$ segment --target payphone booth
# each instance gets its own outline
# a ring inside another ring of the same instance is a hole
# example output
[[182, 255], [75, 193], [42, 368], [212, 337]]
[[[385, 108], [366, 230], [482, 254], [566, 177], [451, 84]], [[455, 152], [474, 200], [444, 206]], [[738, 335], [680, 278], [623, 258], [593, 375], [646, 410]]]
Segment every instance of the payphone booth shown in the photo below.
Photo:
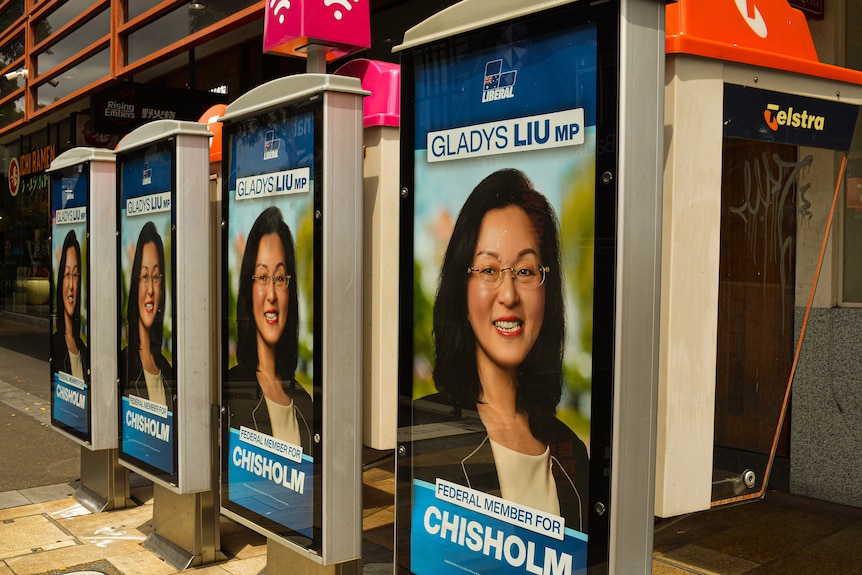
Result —
[[659, 427], [657, 446], [656, 515], [667, 517], [763, 497], [768, 487], [860, 506], [862, 500], [842, 499], [847, 477], [857, 477], [862, 463], [840, 430], [843, 377], [855, 380], [857, 372], [841, 359], [853, 356], [857, 347], [850, 291], [860, 286], [858, 264], [841, 252], [858, 249], [858, 195], [850, 192], [859, 174], [862, 72], [820, 63], [805, 16], [782, 0], [749, 2], [682, 0], [667, 7], [666, 135], [667, 145], [664, 197]]
[[401, 328], [396, 519], [398, 569], [418, 574], [647, 572], [651, 561], [652, 408], [654, 403], [657, 295], [661, 147], [662, 2], [497, 2], [489, 13], [487, 1], [467, 0], [439, 13], [406, 32], [400, 51], [402, 70], [401, 174]]
[[221, 507], [224, 514], [268, 537], [268, 570], [297, 569], [303, 572], [331, 571], [344, 563], [355, 565], [361, 556], [362, 335], [362, 99], [366, 94], [357, 78], [320, 74], [304, 74], [278, 79], [254, 89], [230, 104], [222, 118], [224, 175], [222, 188], [221, 367]]
[[125, 507], [129, 498], [128, 472], [117, 463], [116, 323], [112, 312], [116, 294], [116, 281], [112, 266], [95, 262], [113, 262], [115, 252], [115, 156], [112, 150], [94, 148], [74, 148], [56, 157], [48, 171], [51, 177], [52, 313], [50, 348], [51, 382], [51, 422], [54, 429], [81, 445], [81, 486], [76, 490], [75, 498], [93, 512]]
[[208, 563], [218, 558], [218, 506], [215, 500], [217, 389], [215, 322], [215, 306], [209, 290], [214, 280], [214, 239], [209, 181], [209, 132], [203, 123], [159, 119], [136, 129], [121, 141], [117, 149], [117, 300], [116, 319], [118, 330], [119, 459], [123, 465], [154, 481], [153, 531], [144, 544], [175, 566]]
[[375, 461], [364, 461], [364, 467], [392, 460], [391, 450], [396, 448], [397, 418], [397, 379], [398, 359], [395, 350], [398, 344], [398, 306], [393, 304], [398, 298], [399, 275], [398, 271], [400, 183], [399, 176], [400, 66], [392, 63], [359, 58], [342, 65], [334, 74], [359, 78], [363, 88], [371, 93], [363, 101], [363, 335], [363, 445], [385, 452]]

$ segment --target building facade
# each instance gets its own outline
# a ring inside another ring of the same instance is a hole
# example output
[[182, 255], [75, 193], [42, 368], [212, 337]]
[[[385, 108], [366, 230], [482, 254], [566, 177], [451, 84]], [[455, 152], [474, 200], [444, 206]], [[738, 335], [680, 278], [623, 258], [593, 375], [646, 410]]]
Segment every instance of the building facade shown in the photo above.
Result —
[[[44, 173], [56, 156], [69, 149], [82, 146], [113, 148], [121, 137], [146, 121], [162, 118], [196, 121], [212, 102], [228, 103], [255, 87], [275, 78], [306, 71], [304, 60], [262, 53], [264, 2], [248, 0], [238, 2], [219, 0], [205, 2], [100, 0], [8, 0], [0, 3], [0, 148], [2, 152], [0, 194], [0, 308], [6, 312], [43, 319], [49, 317], [48, 179]], [[428, 2], [379, 0], [371, 1], [373, 48], [354, 56], [397, 62], [390, 49], [402, 39], [404, 30], [454, 2], [450, 0]], [[330, 73], [344, 63], [343, 59], [330, 64]]]

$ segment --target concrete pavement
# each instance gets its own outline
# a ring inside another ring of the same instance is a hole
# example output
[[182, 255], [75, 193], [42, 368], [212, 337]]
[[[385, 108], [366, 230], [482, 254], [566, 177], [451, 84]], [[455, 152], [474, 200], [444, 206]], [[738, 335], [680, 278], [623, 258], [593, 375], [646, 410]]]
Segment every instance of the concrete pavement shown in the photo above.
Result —
[[48, 362], [48, 320], [35, 320], [0, 312], [0, 457], [4, 463], [0, 476], [0, 492], [71, 482], [80, 478], [80, 446], [71, 440], [50, 428], [50, 380]]
[[[152, 530], [152, 483], [133, 472], [130, 476], [132, 507], [93, 514], [72, 498], [79, 483], [81, 446], [50, 427], [50, 377], [48, 363], [48, 321], [0, 312], [0, 462], [0, 570], [0, 575], [50, 575], [80, 573], [114, 575], [168, 575], [178, 571], [141, 545]], [[390, 467], [375, 467], [364, 472], [363, 547], [363, 574], [368, 575], [392, 574], [394, 471]], [[212, 575], [260, 575], [266, 572], [266, 538], [222, 516], [220, 523], [220, 545], [225, 561], [189, 569]]]

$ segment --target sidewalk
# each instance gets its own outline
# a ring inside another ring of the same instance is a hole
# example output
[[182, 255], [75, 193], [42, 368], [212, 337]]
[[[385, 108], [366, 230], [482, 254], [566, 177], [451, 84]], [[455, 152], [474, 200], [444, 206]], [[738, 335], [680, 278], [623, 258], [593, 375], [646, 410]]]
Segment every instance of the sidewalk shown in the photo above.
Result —
[[[0, 575], [70, 575], [76, 572], [101, 573], [108, 575], [167, 575], [175, 573], [203, 573], [207, 575], [255, 575], [265, 573], [267, 553], [266, 538], [222, 516], [220, 525], [221, 551], [228, 559], [221, 562], [178, 571], [141, 545], [151, 531], [152, 507], [152, 485], [140, 479], [133, 482], [131, 494], [135, 507], [93, 514], [71, 498], [76, 484], [60, 484], [0, 493]], [[384, 544], [392, 535], [391, 504], [372, 495], [381, 505], [375, 508], [366, 504], [363, 523], [366, 534]], [[392, 550], [378, 545], [367, 538], [363, 543], [363, 574], [380, 575], [392, 573]], [[381, 493], [389, 491], [392, 480], [389, 472], [382, 470], [366, 471], [366, 488]]]
[[[220, 530], [221, 552], [227, 557], [226, 561], [178, 571], [141, 545], [151, 531], [152, 507], [152, 485], [142, 478], [133, 475], [131, 494], [135, 507], [93, 514], [72, 499], [77, 483], [60, 484], [0, 493], [0, 575], [67, 575], [83, 571], [116, 575], [165, 575], [190, 572], [212, 575], [253, 575], [265, 573], [266, 561], [266, 538], [222, 516]], [[363, 574], [380, 575], [392, 573], [392, 550], [382, 546], [391, 540], [393, 519], [390, 495], [394, 486], [393, 474], [383, 469], [373, 469], [365, 472], [365, 501], [363, 525], [366, 537], [363, 543]]]
[[[33, 346], [47, 325], [30, 327], [12, 322], [0, 312], [0, 462], [0, 575], [67, 575], [88, 570], [90, 575], [166, 575], [179, 572], [141, 545], [151, 531], [152, 509], [152, 483], [132, 473], [131, 496], [137, 505], [131, 508], [92, 514], [71, 497], [77, 486], [80, 446], [51, 429], [48, 420], [49, 381], [47, 363]], [[655, 521], [652, 573], [656, 575], [862, 575], [862, 509], [770, 491], [764, 500]], [[367, 575], [391, 575], [394, 531], [394, 462], [390, 459], [363, 472], [363, 573]], [[213, 575], [264, 575], [266, 564], [266, 538], [222, 516], [221, 521], [221, 551], [228, 560], [183, 571]], [[3, 347], [11, 342], [19, 352]]]
[[[76, 572], [102, 573], [106, 575], [166, 575], [179, 572], [142, 545], [151, 530], [153, 495], [152, 483], [137, 474], [130, 474], [131, 497], [137, 506], [94, 514], [73, 499], [80, 477], [80, 446], [50, 427], [50, 383], [48, 363], [48, 322], [0, 312], [0, 486], [0, 575], [69, 575]], [[363, 501], [363, 572], [367, 575], [391, 574], [394, 530], [394, 461], [390, 460], [364, 472]], [[226, 517], [220, 517], [220, 547], [227, 560], [182, 571], [218, 575], [259, 575], [266, 572], [266, 538]]]

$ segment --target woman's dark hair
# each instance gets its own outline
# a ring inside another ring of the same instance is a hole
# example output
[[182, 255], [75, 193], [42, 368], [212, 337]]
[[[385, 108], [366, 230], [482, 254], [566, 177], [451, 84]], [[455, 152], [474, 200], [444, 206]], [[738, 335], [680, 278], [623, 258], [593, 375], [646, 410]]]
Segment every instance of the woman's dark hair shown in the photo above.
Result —
[[433, 333], [435, 344], [434, 381], [438, 390], [456, 406], [469, 409], [476, 405], [482, 391], [476, 363], [476, 338], [468, 321], [467, 296], [468, 269], [472, 264], [481, 224], [486, 213], [492, 210], [515, 206], [524, 210], [531, 219], [540, 242], [541, 265], [551, 266], [544, 283], [545, 305], [542, 329], [535, 343], [518, 370], [518, 407], [528, 413], [531, 429], [538, 439], [547, 440], [547, 431], [561, 397], [563, 380], [562, 365], [565, 331], [565, 321], [558, 223], [552, 207], [542, 194], [533, 189], [533, 183], [521, 172], [514, 169], [505, 169], [493, 173], [479, 183], [464, 203], [454, 227], [442, 265], [433, 315]]
[[276, 346], [276, 373], [284, 380], [289, 381], [293, 379], [298, 359], [298, 330], [299, 322], [295, 247], [291, 231], [283, 219], [281, 211], [276, 206], [271, 206], [262, 212], [255, 221], [249, 233], [240, 269], [239, 287], [237, 301], [237, 362], [247, 369], [256, 369], [258, 360], [256, 326], [253, 316], [252, 288], [259, 245], [262, 237], [275, 232], [280, 237], [285, 255], [286, 274], [291, 276], [288, 298], [288, 314], [285, 330]]
[[82, 266], [81, 257], [81, 249], [74, 230], [70, 230], [65, 237], [58, 266], [56, 292], [56, 331], [61, 335], [65, 335], [65, 324], [63, 299], [64, 301], [63, 278], [65, 273], [67, 253], [69, 248], [74, 248], [77, 257], [78, 263], [77, 295], [72, 320], [73, 337], [78, 338], [80, 332], [81, 288], [81, 276], [80, 274]]
[[[140, 348], [140, 338], [138, 329], [139, 319], [138, 299], [143, 248], [147, 243], [153, 243], [157, 251], [160, 274], [164, 277], [166, 270], [164, 248], [163, 242], [153, 222], [149, 220], [141, 230], [137, 243], [131, 272], [129, 296], [127, 304], [127, 319], [129, 328], [128, 339], [128, 348], [137, 352]], [[150, 347], [155, 355], [160, 354], [163, 335], [164, 309], [167, 288], [167, 284], [163, 281], [156, 313], [153, 324], [150, 328]], [[128, 356], [139, 361], [139, 354], [132, 353]]]

